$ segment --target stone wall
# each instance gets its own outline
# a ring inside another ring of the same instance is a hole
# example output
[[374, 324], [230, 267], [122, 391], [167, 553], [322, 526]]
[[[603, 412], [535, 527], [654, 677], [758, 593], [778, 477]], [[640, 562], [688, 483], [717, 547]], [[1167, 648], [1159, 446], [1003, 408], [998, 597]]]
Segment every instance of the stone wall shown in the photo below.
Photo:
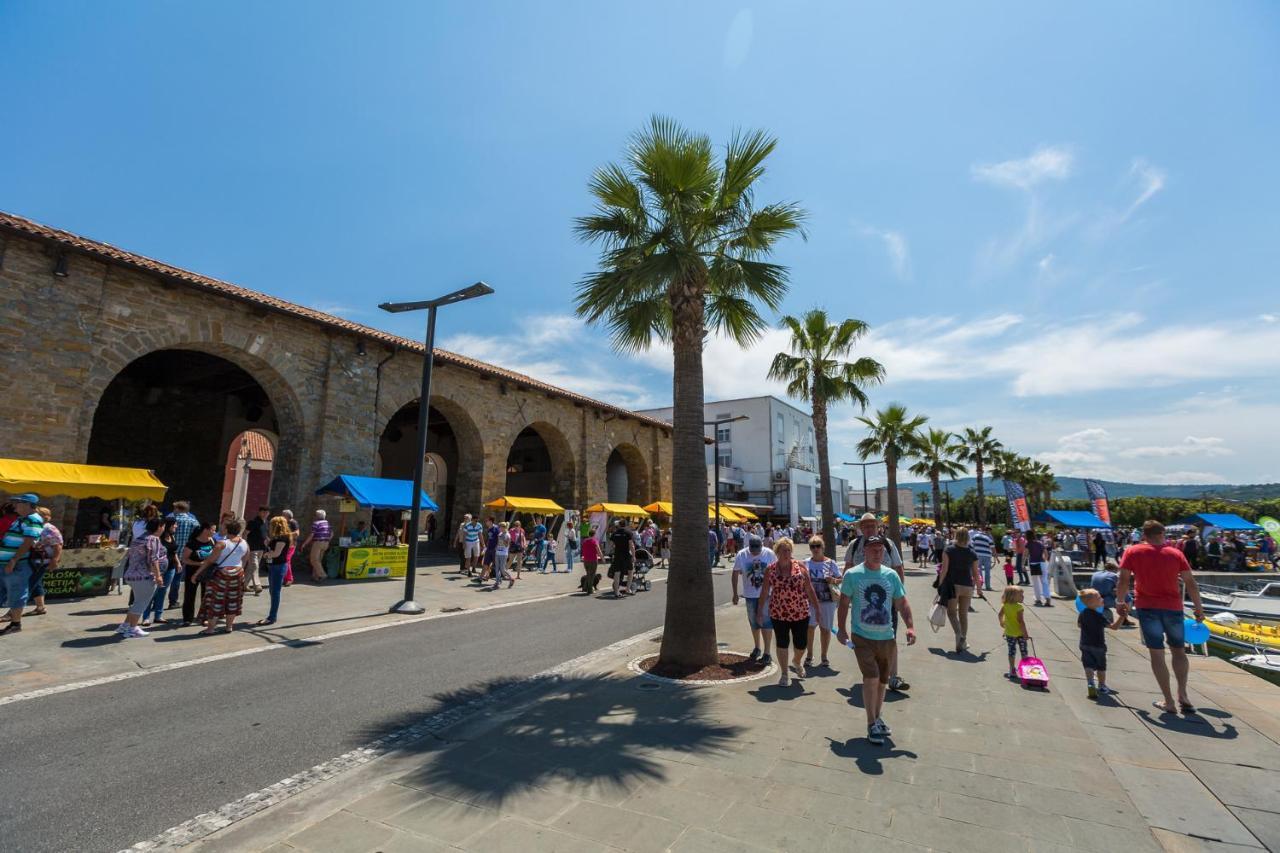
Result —
[[[240, 301], [84, 253], [66, 253], [66, 277], [54, 276], [56, 245], [6, 231], [0, 235], [0, 365], [11, 378], [0, 420], [4, 457], [56, 461], [89, 462], [95, 414], [107, 386], [133, 361], [155, 351], [182, 348], [226, 359], [250, 374], [268, 395], [272, 426], [222, 412], [205, 418], [188, 407], [174, 413], [173, 433], [197, 433], [198, 465], [209, 450], [210, 479], [220, 485], [229, 440], [242, 428], [274, 426], [279, 438], [271, 496], [273, 506], [292, 506], [302, 520], [315, 503], [314, 490], [338, 473], [372, 474], [380, 437], [390, 417], [418, 397], [422, 355], [298, 316]], [[504, 492], [507, 454], [516, 435], [532, 425], [548, 444], [554, 466], [554, 495], [569, 507], [606, 499], [606, 461], [616, 448], [627, 462], [633, 493], [642, 501], [670, 498], [670, 432], [658, 425], [509, 379], [437, 361], [430, 404], [447, 418], [458, 444], [458, 470], [450, 473], [460, 511], [477, 511], [481, 503]], [[127, 458], [140, 467], [163, 468], [160, 457], [184, 451], [153, 435], [128, 450], [102, 458]], [[198, 513], [215, 514], [218, 506], [196, 506]], [[193, 496], [169, 494], [167, 500]]]

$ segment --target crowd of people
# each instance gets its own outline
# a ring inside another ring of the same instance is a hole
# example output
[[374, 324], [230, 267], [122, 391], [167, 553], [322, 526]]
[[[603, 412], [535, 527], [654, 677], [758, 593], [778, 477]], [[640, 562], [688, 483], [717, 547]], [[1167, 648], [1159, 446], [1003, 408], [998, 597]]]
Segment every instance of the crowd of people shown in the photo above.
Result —
[[[743, 602], [754, 645], [749, 659], [771, 665], [773, 644], [777, 646], [780, 686], [807, 676], [820, 647], [819, 668], [828, 668], [830, 635], [852, 646], [862, 678], [868, 740], [880, 745], [892, 732], [882, 716], [886, 691], [908, 691], [909, 685], [898, 673], [897, 639], [901, 622], [907, 644], [915, 643], [914, 619], [905, 594], [906, 577], [897, 544], [888, 537], [873, 514], [867, 513], [839, 536], [844, 552], [843, 568], [827, 555], [821, 536], [808, 539], [809, 559], [796, 559], [794, 540], [782, 535], [769, 544], [749, 530], [742, 549], [735, 555], [731, 581], [734, 606]], [[1128, 615], [1133, 612], [1162, 698], [1153, 704], [1161, 713], [1195, 713], [1187, 692], [1189, 661], [1185, 648], [1183, 593], [1191, 599], [1196, 620], [1203, 620], [1204, 613], [1190, 565], [1180, 546], [1165, 541], [1164, 526], [1152, 520], [1139, 529], [1136, 542], [1127, 534], [1113, 539], [1114, 548], [1092, 575], [1089, 587], [1080, 592], [1078, 648], [1090, 699], [1117, 692], [1107, 681], [1106, 631], [1134, 626]], [[1018, 679], [1018, 660], [1027, 658], [1032, 637], [1023, 608], [1024, 587], [1031, 586], [1038, 606], [1054, 607], [1047, 582], [1050, 560], [1080, 549], [1074, 531], [1039, 535], [1034, 529], [995, 537], [987, 526], [903, 530], [902, 542], [917, 565], [934, 567], [936, 627], [950, 623], [957, 655], [967, 651], [972, 601], [991, 590], [995, 561], [1003, 559], [1004, 588], [994, 610], [1007, 647], [1009, 679]]]
[[[294, 555], [302, 554], [314, 583], [326, 580], [322, 560], [333, 534], [322, 510], [317, 510], [307, 536], [299, 542], [301, 531], [289, 508], [275, 514], [264, 505], [247, 522], [232, 513], [223, 513], [217, 522], [200, 520], [192, 513], [189, 501], [177, 500], [166, 514], [155, 503], [146, 503], [122, 531], [119, 517], [104, 511], [99, 533], [110, 533], [126, 547], [113, 570], [107, 592], [122, 592], [127, 585], [130, 593], [126, 614], [115, 632], [126, 639], [146, 637], [153, 626], [201, 627], [200, 635], [232, 631], [243, 613], [246, 594], [268, 592], [268, 612], [254, 624], [265, 628], [278, 621], [284, 588], [293, 584]], [[0, 607], [5, 609], [0, 635], [22, 631], [22, 618], [46, 615], [44, 575], [58, 567], [65, 543], [61, 532], [51, 522], [51, 510], [39, 505], [39, 496], [30, 493], [16, 496], [0, 510], [0, 563], [5, 569], [0, 590]], [[181, 616], [165, 616], [178, 610]]]

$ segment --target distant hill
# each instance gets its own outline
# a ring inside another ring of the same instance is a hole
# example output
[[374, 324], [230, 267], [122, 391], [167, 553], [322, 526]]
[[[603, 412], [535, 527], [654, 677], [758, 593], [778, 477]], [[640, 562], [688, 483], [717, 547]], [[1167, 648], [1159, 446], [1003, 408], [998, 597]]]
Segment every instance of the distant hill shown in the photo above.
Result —
[[[1206, 495], [1237, 500], [1254, 500], [1280, 497], [1280, 483], [1266, 484], [1231, 485], [1211, 484], [1207, 485], [1185, 484], [1174, 485], [1122, 483], [1102, 480], [1109, 498], [1133, 497], [1198, 498]], [[1056, 478], [1060, 488], [1053, 496], [1057, 499], [1070, 500], [1087, 499], [1088, 495], [1082, 478], [1060, 476]], [[950, 491], [953, 496], [961, 495], [970, 489], [976, 489], [976, 478], [969, 477], [950, 482]], [[996, 480], [987, 477], [985, 487], [988, 495], [1003, 495], [1003, 485]], [[908, 488], [913, 492], [928, 491], [931, 485], [926, 481], [899, 484], [901, 488]]]

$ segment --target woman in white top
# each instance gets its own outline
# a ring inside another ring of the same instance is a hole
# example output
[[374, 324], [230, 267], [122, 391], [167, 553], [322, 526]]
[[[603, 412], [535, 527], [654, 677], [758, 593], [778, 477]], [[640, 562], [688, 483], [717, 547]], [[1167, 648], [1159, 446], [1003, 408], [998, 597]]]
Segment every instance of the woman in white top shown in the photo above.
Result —
[[204, 601], [206, 616], [206, 628], [201, 635], [215, 634], [215, 627], [219, 619], [225, 619], [225, 630], [228, 634], [233, 630], [235, 619], [242, 611], [243, 594], [246, 584], [243, 564], [249, 552], [249, 545], [240, 535], [243, 529], [243, 522], [238, 518], [233, 518], [224, 523], [225, 538], [218, 542], [203, 571], [208, 575], [208, 584]]

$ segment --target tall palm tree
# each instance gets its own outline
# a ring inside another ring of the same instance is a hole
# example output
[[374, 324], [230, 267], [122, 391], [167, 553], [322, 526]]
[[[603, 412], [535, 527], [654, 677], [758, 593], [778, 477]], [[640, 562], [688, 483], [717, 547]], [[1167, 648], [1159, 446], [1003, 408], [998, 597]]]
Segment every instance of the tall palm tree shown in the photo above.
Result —
[[767, 325], [756, 305], [776, 311], [787, 289], [787, 269], [766, 260], [779, 239], [802, 232], [803, 211], [791, 203], [756, 205], [754, 189], [777, 142], [763, 132], [735, 133], [719, 158], [707, 136], [689, 132], [671, 119], [656, 117], [631, 139], [624, 161], [597, 169], [588, 186], [597, 203], [595, 213], [575, 220], [578, 237], [601, 246], [600, 266], [579, 284], [574, 305], [579, 316], [608, 328], [614, 347], [624, 353], [644, 350], [658, 342], [673, 349], [673, 549], [660, 657], [662, 663], [698, 667], [717, 662], [713, 589], [707, 550], [707, 485], [704, 434], [703, 341], [709, 332], [718, 332], [743, 345], [756, 339]]
[[986, 426], [980, 429], [966, 428], [957, 436], [958, 459], [963, 462], [972, 463], [975, 468], [977, 500], [977, 520], [979, 525], [986, 524], [985, 486], [984, 479], [985, 467], [993, 460], [996, 453], [1003, 449], [1003, 444], [992, 436], [992, 426]]
[[869, 403], [863, 387], [883, 381], [885, 368], [875, 360], [865, 356], [852, 361], [845, 361], [857, 341], [866, 333], [868, 326], [862, 320], [846, 319], [837, 325], [830, 322], [826, 311], [814, 308], [798, 318], [789, 315], [782, 318], [780, 326], [790, 331], [789, 351], [775, 354], [768, 375], [770, 379], [787, 382], [787, 395], [810, 401], [817, 447], [821, 503], [823, 508], [822, 531], [827, 553], [834, 554], [836, 547], [833, 500], [828, 445], [828, 406], [846, 400], [856, 403], [863, 412]]
[[885, 409], [877, 411], [874, 418], [858, 416], [858, 420], [868, 428], [868, 435], [855, 447], [863, 460], [880, 455], [884, 459], [887, 474], [889, 537], [896, 547], [900, 543], [899, 507], [897, 485], [897, 466], [902, 459], [909, 456], [918, 438], [918, 433], [927, 421], [927, 416], [910, 416], [903, 404], [891, 403]]
[[946, 430], [932, 428], [918, 435], [917, 439], [909, 454], [918, 460], [909, 470], [913, 475], [926, 477], [930, 480], [933, 508], [933, 517], [937, 529], [941, 529], [942, 521], [941, 494], [940, 480], [944, 477], [951, 479], [963, 473], [965, 468], [957, 459], [958, 446], [953, 443], [954, 435]]

